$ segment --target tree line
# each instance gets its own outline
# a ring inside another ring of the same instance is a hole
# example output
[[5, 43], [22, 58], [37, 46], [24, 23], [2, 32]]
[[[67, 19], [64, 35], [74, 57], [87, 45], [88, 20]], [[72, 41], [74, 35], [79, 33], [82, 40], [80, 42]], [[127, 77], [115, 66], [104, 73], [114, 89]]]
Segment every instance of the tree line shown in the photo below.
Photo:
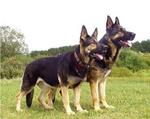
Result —
[[[1, 75], [1, 78], [9, 78], [18, 77], [22, 75], [25, 67], [28, 63], [38, 58], [49, 56], [54, 56], [70, 51], [75, 50], [73, 49], [77, 46], [76, 45], [72, 46], [65, 46], [57, 48], [51, 48], [47, 50], [41, 51], [33, 51], [29, 53], [28, 47], [24, 39], [24, 34], [21, 32], [8, 26], [0, 26], [0, 48], [1, 54], [0, 52], [1, 62], [1, 67], [0, 71]], [[150, 40], [148, 39], [140, 42], [138, 41], [133, 43], [133, 45], [131, 49], [126, 49], [121, 52], [118, 62], [116, 64], [117, 67], [124, 67], [130, 70], [134, 71], [134, 72], [142, 69], [146, 68], [146, 69], [150, 67]]]
[[[77, 45], [71, 46], [66, 46], [55, 48], [51, 48], [47, 50], [37, 51], [31, 51], [33, 52], [29, 53], [28, 47], [24, 40], [24, 36], [21, 32], [16, 30], [16, 29], [11, 28], [8, 26], [1, 26], [0, 29], [0, 38], [1, 48], [0, 46], [1, 54], [1, 59], [3, 60], [5, 58], [11, 57], [16, 55], [21, 54], [31, 55], [31, 57], [34, 57], [42, 55], [49, 56], [53, 56], [67, 52], [73, 50], [76, 46]], [[140, 41], [142, 42], [137, 41], [132, 44], [132, 46], [131, 50], [138, 52], [146, 53], [150, 53], [150, 39], [147, 39], [147, 40]]]

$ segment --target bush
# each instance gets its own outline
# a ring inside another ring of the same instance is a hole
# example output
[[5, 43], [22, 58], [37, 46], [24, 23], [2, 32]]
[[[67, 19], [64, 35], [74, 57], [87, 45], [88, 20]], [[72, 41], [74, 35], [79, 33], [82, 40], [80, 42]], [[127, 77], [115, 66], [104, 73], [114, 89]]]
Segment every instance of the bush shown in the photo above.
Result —
[[129, 50], [125, 49], [124, 51], [123, 49], [120, 55], [119, 60], [117, 62], [117, 66], [120, 67], [125, 67], [135, 72], [142, 69], [148, 69], [149, 67], [149, 62], [150, 62], [147, 57], [147, 59], [145, 58], [144, 60], [143, 54], [138, 53], [131, 50]]
[[123, 67], [114, 67], [113, 66], [112, 71], [110, 76], [115, 77], [129, 77], [134, 75], [132, 71], [127, 68]]
[[142, 69], [144, 70], [140, 70], [134, 73], [135, 76], [138, 77], [150, 77], [150, 72], [149, 74], [150, 70], [150, 69]]
[[29, 56], [25, 56], [21, 55], [22, 56], [16, 56], [9, 58], [5, 59], [1, 64], [1, 68], [0, 72], [1, 74], [1, 78], [5, 78], [9, 79], [22, 76], [24, 70], [27, 63], [31, 62], [32, 60]]
[[150, 53], [145, 53], [144, 55], [143, 53], [142, 59], [146, 62], [149, 67], [150, 67]]

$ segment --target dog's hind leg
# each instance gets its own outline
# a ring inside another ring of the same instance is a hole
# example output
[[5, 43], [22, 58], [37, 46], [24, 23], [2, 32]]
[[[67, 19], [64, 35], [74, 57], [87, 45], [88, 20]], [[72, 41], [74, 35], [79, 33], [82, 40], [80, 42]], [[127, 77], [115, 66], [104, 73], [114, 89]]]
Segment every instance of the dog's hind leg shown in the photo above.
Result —
[[[17, 99], [16, 109], [17, 111], [22, 111], [22, 109], [21, 109], [21, 100], [23, 96], [27, 95], [29, 93], [32, 91], [34, 86], [33, 84], [30, 84], [30, 82], [29, 82], [28, 77], [26, 77], [26, 75], [24, 75], [24, 77], [23, 77], [23, 81], [22, 80], [21, 91], [17, 95], [16, 97]], [[32, 103], [32, 102], [29, 102]], [[31, 101], [32, 101], [32, 100]]]
[[17, 94], [16, 98], [17, 98], [16, 111], [22, 111], [21, 106], [21, 101], [22, 97], [26, 95], [31, 92], [32, 88], [28, 89], [30, 90], [22, 90]]
[[38, 99], [39, 101], [45, 109], [52, 109], [52, 107], [50, 107], [50, 106], [46, 104], [46, 97], [48, 93], [51, 89], [50, 87], [46, 86], [43, 84], [42, 86], [40, 85], [41, 86], [37, 85], [41, 88], [41, 92], [40, 95]]
[[21, 101], [22, 97], [27, 93], [24, 91], [22, 91], [18, 93], [16, 97], [17, 98], [16, 111], [19, 111], [17, 112], [22, 111], [21, 106]]
[[80, 91], [81, 93], [80, 89], [80, 85], [78, 86], [73, 89], [74, 93], [74, 104], [76, 108], [76, 109], [78, 112], [82, 112], [85, 113], [83, 112], [87, 113], [88, 111], [87, 110], [83, 110], [80, 104]]
[[48, 93], [48, 99], [47, 103], [49, 107], [53, 108], [53, 104], [55, 99], [55, 96], [57, 89], [50, 89]]

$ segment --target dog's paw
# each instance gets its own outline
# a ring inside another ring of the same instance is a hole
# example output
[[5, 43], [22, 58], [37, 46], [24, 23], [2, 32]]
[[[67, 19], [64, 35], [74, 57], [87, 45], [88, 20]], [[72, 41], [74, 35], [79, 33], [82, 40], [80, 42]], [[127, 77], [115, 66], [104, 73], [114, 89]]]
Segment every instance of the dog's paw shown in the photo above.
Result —
[[102, 108], [111, 109], [115, 109], [115, 107], [111, 105], [101, 105]]
[[54, 109], [53, 106], [49, 106], [47, 105], [43, 107], [48, 110]]
[[82, 110], [77, 110], [78, 112], [83, 113], [88, 113], [88, 111], [86, 110], [80, 109]]
[[115, 107], [111, 105], [109, 105], [105, 108], [110, 109], [115, 109]]
[[67, 115], [75, 115], [75, 112], [73, 111], [67, 111], [67, 113], [66, 111]]
[[18, 112], [21, 112], [24, 111], [20, 108], [16, 108], [17, 113]]
[[102, 111], [99, 105], [94, 105], [94, 110], [97, 111]]
[[103, 112], [101, 108], [99, 107], [94, 107], [95, 112], [96, 111]]

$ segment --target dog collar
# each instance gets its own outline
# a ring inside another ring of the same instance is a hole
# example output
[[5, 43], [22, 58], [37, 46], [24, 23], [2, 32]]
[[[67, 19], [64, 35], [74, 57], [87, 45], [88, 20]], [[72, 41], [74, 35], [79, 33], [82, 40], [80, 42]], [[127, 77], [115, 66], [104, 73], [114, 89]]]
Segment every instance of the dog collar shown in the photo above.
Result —
[[80, 60], [79, 56], [77, 54], [75, 50], [74, 52], [74, 56], [76, 61], [75, 66], [75, 70], [78, 76], [79, 76], [83, 78], [85, 77], [85, 75], [87, 72], [89, 68], [89, 64], [86, 64]]
[[[104, 36], [100, 41], [100, 43], [102, 43], [106, 45], [110, 48], [112, 47], [109, 45], [109, 40], [111, 40], [111, 41], [113, 44], [114, 45], [117, 47], [115, 43], [113, 42], [111, 38], [110, 39], [108, 33], [107, 35], [106, 33]], [[116, 60], [116, 56], [117, 55], [113, 56], [112, 55], [106, 58], [109, 60], [112, 59], [110, 60], [115, 61]], [[120, 48], [117, 48], [116, 54], [117, 53], [118, 54]]]

